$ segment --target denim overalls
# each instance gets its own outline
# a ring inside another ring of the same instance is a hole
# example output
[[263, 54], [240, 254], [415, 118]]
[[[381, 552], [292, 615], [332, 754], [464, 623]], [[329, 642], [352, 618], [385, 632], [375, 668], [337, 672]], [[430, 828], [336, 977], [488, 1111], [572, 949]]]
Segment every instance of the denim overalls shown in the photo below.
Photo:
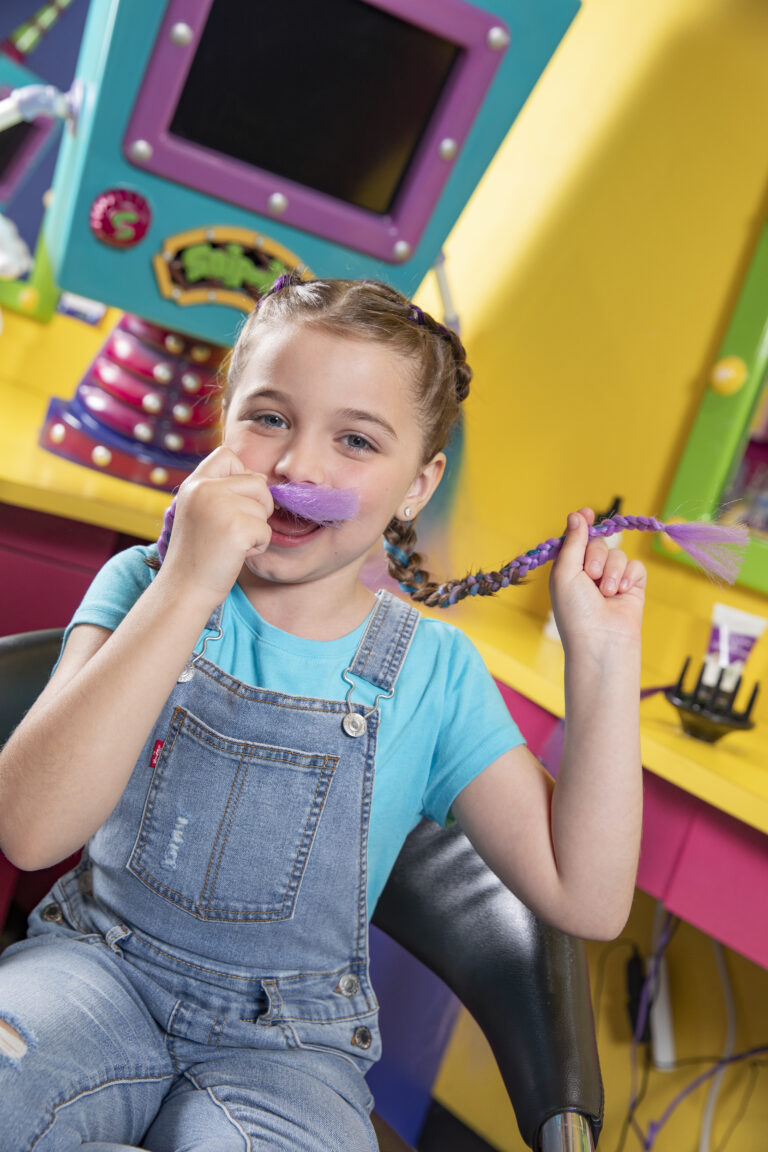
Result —
[[[171, 1152], [175, 1149], [335, 1149], [346, 1152], [377, 1147], [367, 1116], [372, 1102], [363, 1075], [380, 1053], [376, 1000], [368, 972], [367, 847], [379, 710], [354, 703], [354, 676], [375, 686], [378, 699], [392, 695], [419, 617], [415, 609], [381, 592], [352, 662], [344, 675], [350, 691], [342, 702], [290, 696], [242, 684], [201, 654], [191, 659], [166, 703], [115, 811], [91, 839], [80, 866], [58, 883], [30, 918], [30, 937], [0, 958], [0, 1020], [12, 1020], [26, 1052], [4, 1057], [0, 1043], [0, 1151], [68, 1152], [89, 1140], [95, 1148], [134, 1146], [150, 1128], [140, 1147]], [[70, 1015], [63, 1036], [72, 1075], [50, 1048], [57, 1025], [35, 1009], [34, 987], [43, 982], [55, 1017]], [[220, 633], [221, 607], [208, 621], [210, 648]], [[91, 988], [98, 987], [98, 1009], [88, 1002]]]

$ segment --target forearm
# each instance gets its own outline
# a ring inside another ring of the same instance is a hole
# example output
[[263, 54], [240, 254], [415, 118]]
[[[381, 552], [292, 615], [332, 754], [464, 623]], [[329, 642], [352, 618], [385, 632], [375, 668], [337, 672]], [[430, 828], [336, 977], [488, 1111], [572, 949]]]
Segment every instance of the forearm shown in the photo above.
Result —
[[[37, 868], [56, 862], [77, 849], [110, 814], [120, 797], [146, 739], [205, 624], [211, 607], [160, 574], [144, 593], [114, 633], [69, 676], [67, 672], [67, 651], [53, 680], [6, 745], [0, 758], [0, 844], [7, 855], [22, 868]], [[76, 649], [79, 629], [75, 629], [70, 642]]]
[[642, 779], [639, 726], [640, 642], [623, 640], [605, 644], [597, 657], [584, 645], [566, 659], [565, 677], [566, 719], [564, 748], [551, 808], [552, 841], [558, 874], [566, 897], [573, 893], [575, 902], [591, 905], [591, 914], [605, 921], [605, 935], [615, 935], [623, 926], [632, 900], [639, 848], [642, 808]]

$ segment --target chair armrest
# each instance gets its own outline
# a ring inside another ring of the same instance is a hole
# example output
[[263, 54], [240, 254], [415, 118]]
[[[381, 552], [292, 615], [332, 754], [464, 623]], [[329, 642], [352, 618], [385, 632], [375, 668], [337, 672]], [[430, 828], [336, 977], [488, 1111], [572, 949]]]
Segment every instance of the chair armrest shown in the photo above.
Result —
[[584, 944], [544, 924], [508, 890], [480, 858], [458, 826], [447, 830], [430, 821], [423, 821], [407, 838], [371, 920], [437, 974], [454, 992], [476, 1020], [489, 1041], [514, 1109], [521, 1135], [529, 1146], [538, 1149], [541, 1128], [549, 1118], [569, 1110], [587, 1116], [596, 1142], [602, 1122], [603, 1095]]
[[60, 651], [64, 628], [54, 628], [0, 637], [0, 681], [2, 688], [0, 695], [0, 746], [5, 742], [44, 688]]

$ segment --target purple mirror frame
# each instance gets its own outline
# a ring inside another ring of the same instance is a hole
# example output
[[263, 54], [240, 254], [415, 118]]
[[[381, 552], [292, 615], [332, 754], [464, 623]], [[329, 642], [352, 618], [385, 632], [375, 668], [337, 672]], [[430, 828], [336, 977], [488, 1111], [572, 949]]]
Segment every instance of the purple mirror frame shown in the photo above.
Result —
[[[391, 213], [380, 216], [269, 172], [172, 136], [168, 131], [213, 0], [170, 0], [123, 141], [123, 153], [131, 164], [220, 199], [226, 199], [263, 217], [279, 219], [291, 226], [394, 264], [408, 259], [418, 245], [502, 59], [508, 31], [497, 16], [460, 0], [369, 0], [373, 6], [455, 43], [463, 51], [443, 92], [438, 108], [414, 155]], [[181, 24], [193, 32], [186, 44], [171, 32]], [[283, 196], [279, 213], [269, 206], [274, 194]], [[493, 28], [502, 30], [501, 47], [498, 37], [489, 36]]]

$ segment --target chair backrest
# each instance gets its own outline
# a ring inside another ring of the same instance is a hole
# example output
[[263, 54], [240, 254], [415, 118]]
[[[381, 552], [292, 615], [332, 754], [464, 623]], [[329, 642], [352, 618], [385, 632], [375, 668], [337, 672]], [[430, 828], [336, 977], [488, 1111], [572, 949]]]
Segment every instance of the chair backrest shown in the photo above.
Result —
[[408, 837], [374, 913], [373, 922], [436, 973], [452, 989], [478, 1023], [490, 1043], [513, 1106], [522, 1137], [531, 1148], [539, 1149], [541, 1129], [551, 1118], [566, 1112], [582, 1113], [587, 1119], [596, 1143], [602, 1123], [603, 1091], [595, 1034], [584, 944], [544, 924], [503, 885], [476, 853], [458, 826], [445, 830], [425, 820]]
[[24, 633], [0, 637], [0, 746], [4, 743], [45, 686], [59, 653], [64, 630], [60, 628]]

